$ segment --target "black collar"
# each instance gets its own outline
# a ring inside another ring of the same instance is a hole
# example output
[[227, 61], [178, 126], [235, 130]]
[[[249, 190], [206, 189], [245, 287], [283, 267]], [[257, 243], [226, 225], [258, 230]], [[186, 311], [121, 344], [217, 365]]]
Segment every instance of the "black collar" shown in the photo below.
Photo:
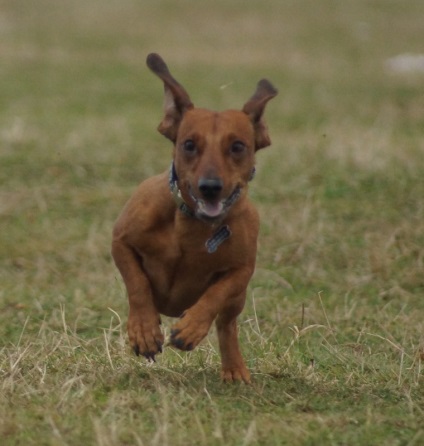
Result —
[[194, 211], [187, 205], [182, 197], [181, 192], [178, 186], [178, 177], [176, 173], [174, 162], [172, 162], [169, 172], [169, 185], [172, 195], [177, 206], [180, 211], [184, 214], [190, 217], [195, 217]]

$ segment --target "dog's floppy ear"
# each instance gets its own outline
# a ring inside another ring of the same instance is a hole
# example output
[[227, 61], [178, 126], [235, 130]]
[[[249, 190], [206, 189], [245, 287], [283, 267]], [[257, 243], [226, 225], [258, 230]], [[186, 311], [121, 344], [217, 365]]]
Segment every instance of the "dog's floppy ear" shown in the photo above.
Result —
[[271, 141], [267, 131], [267, 127], [262, 117], [267, 102], [278, 94], [278, 92], [268, 80], [263, 79], [258, 82], [256, 90], [252, 97], [247, 101], [242, 110], [242, 111], [248, 115], [254, 125], [255, 133], [255, 140], [256, 150], [263, 148], [270, 145]]
[[161, 57], [157, 53], [152, 53], [147, 56], [146, 64], [164, 83], [165, 94], [164, 111], [165, 115], [158, 128], [159, 132], [172, 141], [175, 142], [177, 137], [178, 128], [184, 114], [188, 110], [193, 108], [193, 105], [186, 91], [173, 77], [170, 73], [167, 66]]

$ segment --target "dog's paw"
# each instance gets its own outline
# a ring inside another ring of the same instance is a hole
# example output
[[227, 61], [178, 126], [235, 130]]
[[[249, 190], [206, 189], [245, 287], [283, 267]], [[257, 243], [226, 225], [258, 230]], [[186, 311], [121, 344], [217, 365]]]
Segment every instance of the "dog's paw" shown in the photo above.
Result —
[[251, 384], [251, 380], [250, 373], [244, 364], [239, 367], [228, 368], [222, 369], [221, 373], [221, 377], [223, 381], [227, 383], [238, 382], [242, 381], [246, 384]]
[[194, 349], [208, 333], [212, 322], [209, 318], [197, 317], [189, 311], [186, 311], [177, 323], [172, 327], [171, 331], [170, 344], [181, 350], [189, 351]]
[[162, 352], [162, 349], [164, 341], [164, 337], [159, 326], [159, 320], [155, 321], [144, 320], [139, 317], [130, 316], [128, 322], [128, 332], [130, 344], [135, 354], [143, 356], [150, 361], [155, 361], [155, 355]]

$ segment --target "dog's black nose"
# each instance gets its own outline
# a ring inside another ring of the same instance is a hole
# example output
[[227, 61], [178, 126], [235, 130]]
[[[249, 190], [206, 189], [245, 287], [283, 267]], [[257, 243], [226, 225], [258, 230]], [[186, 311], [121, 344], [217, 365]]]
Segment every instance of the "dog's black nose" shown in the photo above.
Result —
[[219, 195], [223, 188], [223, 181], [219, 178], [200, 178], [198, 183], [198, 187], [204, 199], [211, 200], [216, 199]]

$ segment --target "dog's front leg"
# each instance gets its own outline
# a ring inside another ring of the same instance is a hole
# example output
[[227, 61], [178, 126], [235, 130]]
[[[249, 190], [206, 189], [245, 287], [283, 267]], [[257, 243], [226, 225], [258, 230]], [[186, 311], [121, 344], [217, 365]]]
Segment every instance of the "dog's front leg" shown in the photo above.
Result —
[[207, 334], [214, 320], [218, 315], [217, 324], [218, 334], [222, 359], [222, 376], [225, 381], [242, 380], [250, 383], [250, 377], [239, 350], [236, 319], [243, 308], [245, 303], [247, 285], [253, 272], [252, 266], [229, 271], [209, 288], [195, 304], [184, 313], [180, 319], [173, 327], [171, 331], [171, 344], [182, 350], [193, 350]]
[[140, 260], [132, 248], [120, 241], [114, 241], [112, 247], [112, 255], [117, 266], [123, 278], [127, 290], [129, 302], [129, 314], [127, 326], [130, 344], [137, 355], [142, 355], [150, 360], [154, 360], [156, 354], [162, 352], [162, 347], [164, 340], [163, 334], [160, 329], [160, 317], [158, 312], [154, 305], [152, 292], [150, 284], [140, 264]]

